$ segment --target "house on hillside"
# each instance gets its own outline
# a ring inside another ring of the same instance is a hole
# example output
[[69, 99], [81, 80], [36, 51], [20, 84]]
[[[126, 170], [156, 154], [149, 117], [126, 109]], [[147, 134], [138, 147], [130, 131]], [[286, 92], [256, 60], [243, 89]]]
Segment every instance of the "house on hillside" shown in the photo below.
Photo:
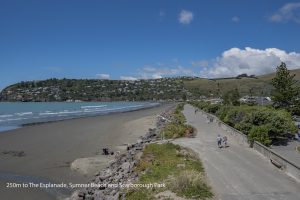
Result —
[[243, 96], [243, 97], [239, 99], [240, 103], [251, 104], [256, 104], [256, 97], [252, 96], [250, 96], [246, 95], [248, 96]]
[[272, 104], [272, 101], [270, 97], [265, 97], [251, 96], [247, 96], [249, 95], [245, 96], [239, 99], [239, 100], [241, 103], [250, 104], [264, 105], [268, 105]]

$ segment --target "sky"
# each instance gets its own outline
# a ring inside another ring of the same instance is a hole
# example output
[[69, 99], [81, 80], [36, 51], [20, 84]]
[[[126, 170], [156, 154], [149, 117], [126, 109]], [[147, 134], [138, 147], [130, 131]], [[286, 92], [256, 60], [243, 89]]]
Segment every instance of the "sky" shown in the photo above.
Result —
[[258, 75], [274, 71], [281, 62], [286, 62], [289, 69], [300, 68], [300, 1], [276, 0], [150, 0], [68, 0], [0, 0], [0, 89], [17, 82], [31, 80], [41, 80], [49, 78], [78, 78], [121, 79], [131, 80], [180, 76], [197, 76], [210, 78], [235, 76], [242, 73]]

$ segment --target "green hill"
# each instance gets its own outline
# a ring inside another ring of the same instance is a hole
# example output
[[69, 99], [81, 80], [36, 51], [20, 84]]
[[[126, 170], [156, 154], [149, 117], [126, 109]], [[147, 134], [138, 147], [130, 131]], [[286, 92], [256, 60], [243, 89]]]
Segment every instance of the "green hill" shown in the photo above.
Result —
[[0, 94], [0, 101], [36, 101], [40, 102], [49, 101], [133, 101], [156, 100], [181, 100], [186, 97], [187, 93], [183, 86], [183, 81], [179, 78], [162, 78], [164, 79], [130, 81], [116, 80], [83, 79], [51, 79], [39, 81], [29, 81], [17, 83], [6, 87]]
[[[218, 97], [230, 90], [237, 88], [242, 96], [249, 94], [263, 96], [270, 96], [272, 89], [271, 80], [275, 75], [275, 73], [255, 77], [244, 74], [237, 77], [231, 78], [208, 79], [193, 77], [185, 77], [167, 78], [147, 80], [128, 81], [116, 80], [76, 79], [51, 79], [39, 81], [29, 81], [17, 83], [6, 87], [0, 94], [0, 101], [66, 101], [70, 100], [93, 101], [124, 101], [165, 100], [172, 100], [197, 99], [201, 96], [207, 96]], [[291, 70], [291, 73], [296, 74], [296, 80], [300, 80], [300, 69]]]
[[[184, 80], [184, 87], [191, 92], [196, 96], [202, 95], [209, 96], [218, 96], [230, 90], [237, 88], [242, 96], [252, 93], [254, 95], [262, 95], [266, 96], [270, 95], [273, 88], [271, 84], [271, 79], [276, 75], [274, 73], [264, 75], [255, 77], [241, 77], [214, 79], [204, 79], [200, 78], [191, 80]], [[296, 75], [295, 78], [296, 80], [300, 80], [300, 69], [291, 70], [291, 73]]]

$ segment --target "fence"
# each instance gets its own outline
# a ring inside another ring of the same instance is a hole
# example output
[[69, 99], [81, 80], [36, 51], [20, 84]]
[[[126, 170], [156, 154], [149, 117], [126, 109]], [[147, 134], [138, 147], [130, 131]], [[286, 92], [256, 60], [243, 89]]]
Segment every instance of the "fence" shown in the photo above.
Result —
[[[284, 171], [285, 173], [294, 178], [298, 181], [300, 181], [300, 166], [298, 166], [292, 162], [286, 159], [278, 154], [274, 152], [269, 148], [256, 141], [254, 141], [253, 145], [253, 149], [254, 149], [265, 157], [269, 159], [274, 165]], [[237, 142], [241, 145], [248, 147], [250, 146], [250, 142], [247, 137], [246, 135], [230, 126], [221, 121], [219, 118], [214, 115], [202, 111], [202, 114], [206, 115], [209, 118], [213, 119], [214, 122], [218, 123], [219, 127], [220, 127], [235, 138]]]
[[263, 155], [264, 157], [269, 158], [272, 163], [276, 166], [281, 169], [286, 173], [297, 180], [300, 181], [300, 167], [276, 153], [267, 147], [256, 141], [255, 141], [253, 145], [253, 149], [254, 149]]
[[209, 114], [203, 111], [201, 112], [209, 118], [212, 118], [214, 122], [218, 123], [219, 127], [220, 127], [235, 138], [236, 141], [241, 145], [248, 147], [250, 146], [250, 143], [246, 135], [243, 133], [226, 124], [217, 117], [215, 115]]

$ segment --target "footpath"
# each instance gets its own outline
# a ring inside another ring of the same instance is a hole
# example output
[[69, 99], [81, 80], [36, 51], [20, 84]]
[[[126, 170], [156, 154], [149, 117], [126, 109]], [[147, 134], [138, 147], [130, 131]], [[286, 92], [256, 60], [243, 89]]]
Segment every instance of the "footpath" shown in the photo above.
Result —
[[[210, 183], [218, 199], [223, 200], [300, 200], [300, 183], [291, 178], [273, 166], [270, 162], [257, 152], [251, 148], [247, 148], [237, 143], [237, 142], [215, 123], [208, 123], [206, 117], [199, 112], [195, 113], [195, 109], [190, 105], [185, 105], [183, 112], [187, 120], [187, 123], [193, 126], [197, 129], [197, 136], [194, 138], [184, 138], [176, 139], [173, 143], [181, 145], [192, 149], [197, 153], [198, 153], [204, 165]], [[222, 136], [226, 135], [228, 138], [228, 143], [229, 147], [218, 149], [216, 140], [218, 133]]]

